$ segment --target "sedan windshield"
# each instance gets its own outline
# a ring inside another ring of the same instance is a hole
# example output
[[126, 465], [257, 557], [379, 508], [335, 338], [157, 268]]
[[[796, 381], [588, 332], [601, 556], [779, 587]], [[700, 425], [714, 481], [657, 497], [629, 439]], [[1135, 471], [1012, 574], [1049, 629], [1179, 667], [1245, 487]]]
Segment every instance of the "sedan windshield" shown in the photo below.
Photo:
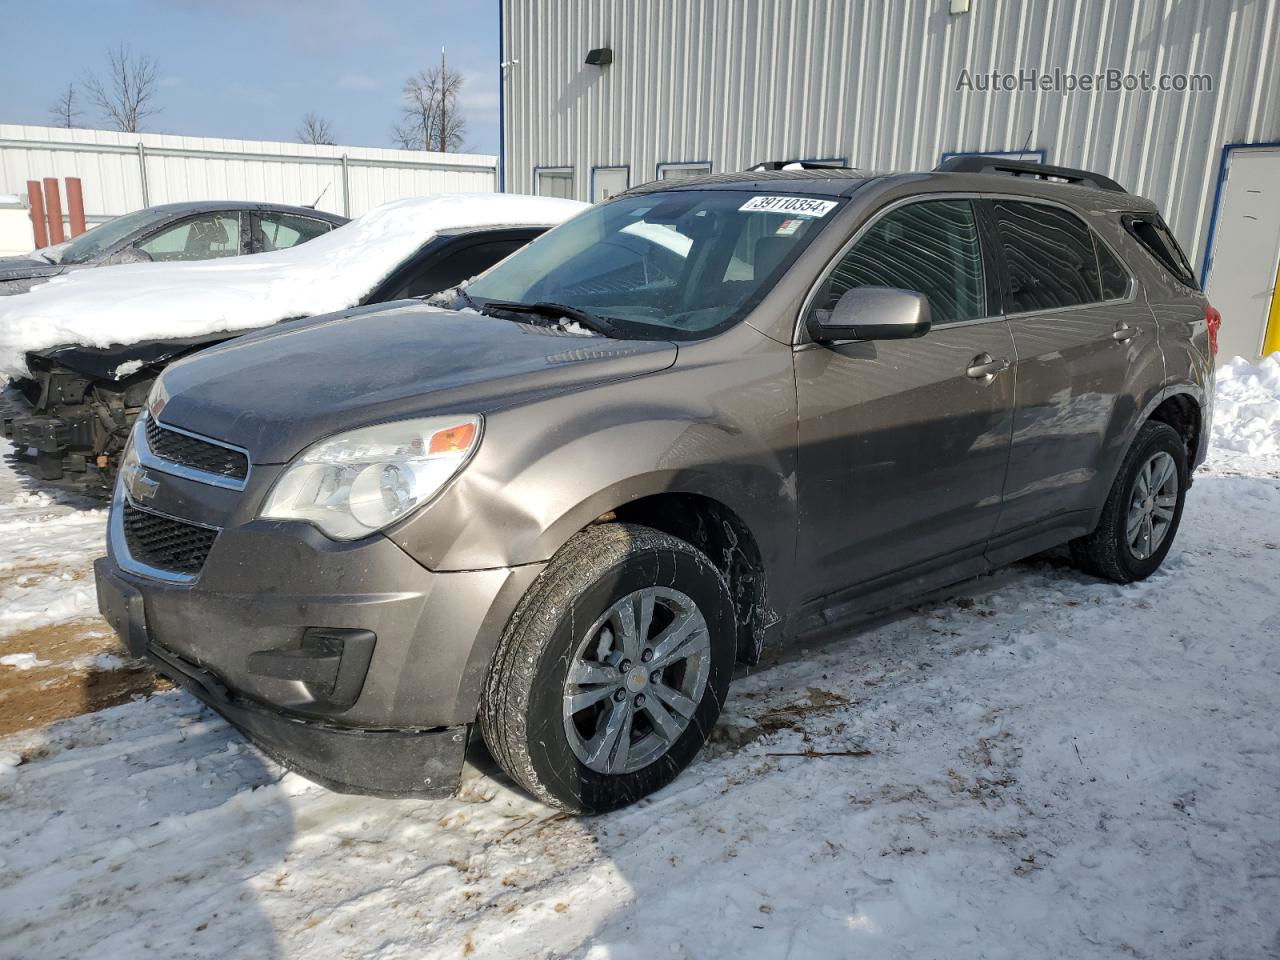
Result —
[[81, 234], [62, 246], [53, 254], [59, 263], [74, 264], [88, 263], [111, 251], [120, 241], [151, 224], [158, 224], [170, 217], [172, 213], [151, 209], [143, 209], [111, 219]]
[[516, 252], [466, 288], [467, 298], [480, 309], [522, 307], [526, 317], [536, 305], [538, 313], [551, 314], [558, 305], [601, 320], [600, 328], [628, 337], [690, 339], [703, 337], [729, 326], [757, 304], [827, 220], [839, 201], [808, 197], [776, 196], [725, 190], [681, 190], [628, 196], [592, 208]]

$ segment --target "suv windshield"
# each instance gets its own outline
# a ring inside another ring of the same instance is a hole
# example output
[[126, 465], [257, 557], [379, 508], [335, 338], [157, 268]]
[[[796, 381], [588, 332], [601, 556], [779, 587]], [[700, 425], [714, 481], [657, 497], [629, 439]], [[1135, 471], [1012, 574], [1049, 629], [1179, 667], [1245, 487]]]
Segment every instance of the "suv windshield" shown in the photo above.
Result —
[[80, 264], [88, 262], [107, 252], [121, 240], [153, 223], [160, 223], [172, 215], [168, 212], [145, 209], [111, 219], [79, 235], [52, 253], [57, 262], [69, 264]]
[[467, 297], [480, 308], [538, 304], [567, 307], [605, 320], [610, 330], [627, 337], [689, 339], [706, 336], [728, 326], [756, 304], [818, 231], [840, 201], [810, 197], [778, 196], [726, 190], [683, 190], [626, 196], [588, 210], [512, 255], [466, 288]]

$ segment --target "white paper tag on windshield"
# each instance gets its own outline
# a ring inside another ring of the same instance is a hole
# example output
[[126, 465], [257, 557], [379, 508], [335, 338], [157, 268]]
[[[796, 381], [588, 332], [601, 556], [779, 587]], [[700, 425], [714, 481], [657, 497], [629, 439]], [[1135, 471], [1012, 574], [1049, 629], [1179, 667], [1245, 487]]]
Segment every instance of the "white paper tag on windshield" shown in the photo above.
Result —
[[818, 218], [823, 217], [838, 205], [836, 201], [790, 196], [754, 196], [738, 209], [742, 212], [763, 212], [785, 214], [791, 216], [811, 217]]

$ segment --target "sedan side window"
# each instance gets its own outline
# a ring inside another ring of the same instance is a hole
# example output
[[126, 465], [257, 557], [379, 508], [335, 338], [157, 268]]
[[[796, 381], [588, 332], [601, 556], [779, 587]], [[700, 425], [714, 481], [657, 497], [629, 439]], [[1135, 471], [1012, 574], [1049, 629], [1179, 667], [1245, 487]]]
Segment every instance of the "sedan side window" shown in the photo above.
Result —
[[163, 229], [135, 245], [155, 261], [195, 261], [240, 255], [239, 215], [235, 213], [214, 213], [193, 217]]
[[1080, 218], [1063, 209], [1035, 203], [997, 200], [992, 205], [1008, 276], [1005, 309], [1009, 314], [1062, 308], [1097, 302], [1103, 299], [1098, 264], [1091, 231]]
[[496, 263], [524, 245], [527, 241], [520, 239], [509, 239], [470, 244], [460, 249], [431, 259], [426, 265], [407, 278], [386, 296], [378, 299], [388, 301], [428, 296], [455, 287], [487, 270]]
[[844, 293], [855, 286], [880, 286], [920, 292], [928, 297], [934, 327], [987, 316], [984, 274], [976, 218], [972, 203], [967, 200], [929, 200], [909, 203], [878, 218], [834, 268], [818, 301], [818, 308], [830, 310]]
[[263, 213], [254, 215], [252, 228], [253, 252], [258, 253], [284, 249], [303, 243], [329, 232], [333, 227], [329, 222], [302, 216], [284, 213]]

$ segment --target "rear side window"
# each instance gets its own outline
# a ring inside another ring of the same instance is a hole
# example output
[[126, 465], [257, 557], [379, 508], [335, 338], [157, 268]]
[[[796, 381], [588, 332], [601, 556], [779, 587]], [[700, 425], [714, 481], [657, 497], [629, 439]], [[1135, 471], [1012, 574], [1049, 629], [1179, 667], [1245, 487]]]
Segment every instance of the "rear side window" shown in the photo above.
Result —
[[1080, 218], [1060, 208], [1017, 201], [996, 200], [991, 203], [1006, 266], [1007, 282], [1005, 309], [1009, 314], [1062, 308], [1095, 302], [1103, 298], [1092, 232]]
[[428, 296], [454, 287], [484, 272], [496, 263], [524, 245], [528, 241], [517, 239], [507, 239], [470, 244], [433, 258], [390, 293], [384, 300], [394, 300]]
[[915, 291], [927, 295], [934, 326], [986, 317], [984, 273], [973, 204], [967, 200], [933, 200], [909, 203], [882, 216], [864, 234], [833, 269], [817, 308], [831, 310], [844, 293], [856, 286], [881, 286]]
[[1130, 282], [1129, 272], [1104, 243], [1095, 236], [1094, 240], [1099, 267], [1103, 300], [1121, 299], [1127, 296]]
[[1200, 288], [1187, 260], [1168, 227], [1159, 216], [1125, 216], [1124, 221], [1127, 230], [1150, 253], [1163, 265], [1174, 278], [1184, 285], [1196, 290]]
[[255, 216], [253, 230], [254, 252], [267, 252], [284, 249], [303, 243], [329, 232], [333, 226], [329, 222], [286, 213], [262, 213]]

